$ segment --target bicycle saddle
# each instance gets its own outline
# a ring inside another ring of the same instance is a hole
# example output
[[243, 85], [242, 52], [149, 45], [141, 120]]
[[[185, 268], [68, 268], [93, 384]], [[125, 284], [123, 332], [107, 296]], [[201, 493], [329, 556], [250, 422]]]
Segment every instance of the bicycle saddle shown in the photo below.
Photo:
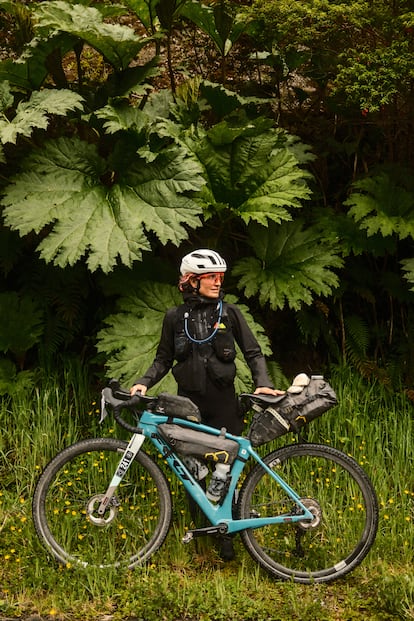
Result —
[[255, 394], [247, 393], [240, 393], [239, 398], [244, 400], [248, 400], [252, 403], [257, 403], [265, 405], [263, 406], [273, 405], [280, 402], [286, 397], [286, 393], [281, 395], [273, 395], [262, 393]]

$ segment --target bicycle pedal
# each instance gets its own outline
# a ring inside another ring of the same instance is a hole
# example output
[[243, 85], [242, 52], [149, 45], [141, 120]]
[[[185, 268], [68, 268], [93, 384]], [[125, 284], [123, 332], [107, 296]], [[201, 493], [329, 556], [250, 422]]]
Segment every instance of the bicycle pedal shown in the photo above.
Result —
[[181, 540], [183, 544], [186, 544], [190, 543], [193, 539], [193, 535], [192, 531], [188, 531], [182, 538], [182, 540]]

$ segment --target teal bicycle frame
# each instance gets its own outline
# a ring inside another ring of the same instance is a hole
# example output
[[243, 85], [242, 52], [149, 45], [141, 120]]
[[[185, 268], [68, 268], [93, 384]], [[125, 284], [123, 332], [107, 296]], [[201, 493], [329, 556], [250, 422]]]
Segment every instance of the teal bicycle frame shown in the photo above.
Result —
[[[300, 497], [278, 474], [265, 464], [253, 448], [249, 440], [241, 436], [235, 436], [229, 433], [225, 433], [225, 437], [239, 443], [238, 454], [231, 468], [231, 478], [227, 493], [222, 502], [215, 504], [208, 499], [205, 492], [178, 455], [162, 437], [156, 428], [163, 423], [172, 422], [186, 428], [197, 430], [217, 436], [221, 435], [221, 430], [202, 424], [179, 418], [174, 418], [161, 414], [157, 414], [144, 410], [140, 417], [139, 426], [131, 439], [120, 460], [119, 465], [99, 506], [98, 514], [103, 515], [121, 480], [147, 437], [163, 457], [171, 469], [182, 483], [189, 496], [194, 500], [211, 523], [212, 527], [196, 529], [188, 532], [182, 541], [187, 542], [191, 540], [193, 535], [221, 532], [231, 534], [247, 529], [252, 529], [275, 524], [301, 522], [314, 519], [313, 515], [301, 501]], [[233, 500], [238, 482], [245, 466], [250, 457], [281, 486], [297, 507], [294, 513], [282, 514], [269, 517], [256, 517], [241, 519], [235, 519], [232, 514]]]

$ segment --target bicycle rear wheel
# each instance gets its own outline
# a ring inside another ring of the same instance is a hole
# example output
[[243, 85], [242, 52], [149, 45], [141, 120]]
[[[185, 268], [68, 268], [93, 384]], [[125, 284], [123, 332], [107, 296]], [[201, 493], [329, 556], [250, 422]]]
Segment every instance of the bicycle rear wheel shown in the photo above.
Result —
[[[240, 536], [246, 548], [251, 555], [265, 570], [281, 579], [288, 579], [305, 584], [330, 581], [349, 573], [365, 558], [375, 539], [378, 525], [378, 507], [375, 492], [369, 479], [360, 466], [350, 457], [331, 447], [314, 444], [299, 444], [281, 448], [269, 454], [263, 461], [280, 475], [301, 498], [313, 514], [315, 520], [275, 525], [243, 531]], [[294, 513], [297, 507], [278, 484], [260, 465], [256, 465], [246, 478], [239, 495], [238, 514], [240, 518], [263, 517]]]
[[172, 512], [171, 494], [165, 476], [155, 462], [146, 454], [140, 451], [135, 458], [112, 499], [103, 518], [97, 515], [97, 510], [128, 443], [116, 439], [102, 438], [81, 441], [63, 450], [47, 466], [40, 477], [35, 490], [32, 509], [35, 527], [40, 540], [47, 549], [61, 563], [73, 565], [104, 567], [124, 566], [130, 568], [144, 563], [162, 544], [169, 530]]

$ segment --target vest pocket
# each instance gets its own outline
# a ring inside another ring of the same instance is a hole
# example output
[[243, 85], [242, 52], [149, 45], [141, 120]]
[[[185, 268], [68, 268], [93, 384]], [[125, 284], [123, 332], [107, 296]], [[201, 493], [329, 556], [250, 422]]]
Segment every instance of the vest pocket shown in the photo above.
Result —
[[174, 354], [177, 361], [181, 362], [187, 359], [190, 354], [191, 350], [191, 344], [188, 338], [183, 331], [175, 334], [174, 347]]
[[180, 389], [186, 392], [193, 392], [204, 393], [206, 388], [206, 383], [205, 379], [206, 375], [205, 364], [205, 360], [196, 355], [189, 355], [184, 361], [178, 362], [172, 369], [172, 373]]
[[219, 330], [213, 339], [212, 344], [215, 354], [219, 360], [226, 363], [233, 362], [236, 356], [236, 353], [233, 335], [230, 331], [226, 330]]
[[232, 384], [235, 378], [236, 374], [236, 366], [232, 361], [224, 362], [214, 355], [213, 355], [208, 358], [207, 363], [207, 372], [209, 377], [214, 384], [219, 387], [223, 387], [228, 386]]

